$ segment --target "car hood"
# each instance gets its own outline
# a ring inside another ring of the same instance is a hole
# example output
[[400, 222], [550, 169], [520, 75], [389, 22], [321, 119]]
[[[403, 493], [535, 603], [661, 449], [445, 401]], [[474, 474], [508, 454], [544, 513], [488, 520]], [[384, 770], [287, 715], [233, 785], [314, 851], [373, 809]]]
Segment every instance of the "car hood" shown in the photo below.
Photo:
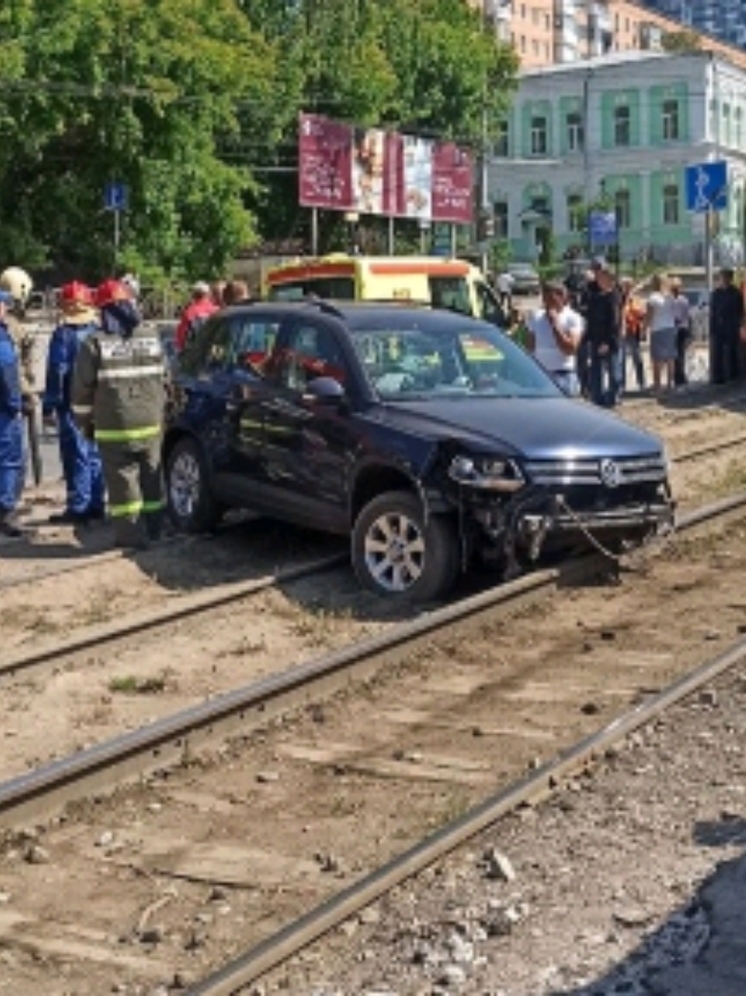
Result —
[[430, 439], [449, 439], [480, 450], [536, 459], [555, 459], [625, 457], [660, 452], [663, 447], [660, 439], [595, 406], [563, 397], [555, 398], [486, 398], [444, 399], [390, 403], [376, 407], [376, 418], [391, 426]]

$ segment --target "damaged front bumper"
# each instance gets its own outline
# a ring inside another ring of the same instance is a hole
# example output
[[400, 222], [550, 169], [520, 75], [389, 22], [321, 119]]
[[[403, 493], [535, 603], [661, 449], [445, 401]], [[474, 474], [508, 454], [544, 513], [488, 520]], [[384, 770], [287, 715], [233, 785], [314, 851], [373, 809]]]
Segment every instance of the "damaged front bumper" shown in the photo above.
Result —
[[649, 500], [623, 502], [614, 506], [576, 507], [562, 494], [547, 494], [544, 489], [536, 491], [529, 489], [505, 502], [488, 502], [471, 504], [470, 515], [488, 540], [494, 555], [510, 562], [518, 553], [532, 561], [538, 560], [542, 553], [563, 548], [576, 548], [580, 546], [604, 546], [610, 543], [617, 548], [620, 542], [635, 543], [673, 528], [674, 508], [667, 486], [662, 486], [659, 493]]

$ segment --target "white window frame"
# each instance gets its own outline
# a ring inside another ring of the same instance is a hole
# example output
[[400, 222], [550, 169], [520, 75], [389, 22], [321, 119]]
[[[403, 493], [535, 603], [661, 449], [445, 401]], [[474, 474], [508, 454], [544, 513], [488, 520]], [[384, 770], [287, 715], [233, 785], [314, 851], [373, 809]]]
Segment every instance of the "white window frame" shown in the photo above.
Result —
[[681, 137], [680, 103], [676, 98], [668, 98], [663, 101], [662, 110], [662, 133], [664, 141], [679, 141]]
[[568, 222], [568, 232], [573, 233], [582, 233], [586, 227], [584, 219], [579, 208], [582, 208], [583, 202], [582, 195], [575, 193], [567, 194], [566, 201], [566, 206]]
[[[628, 104], [623, 104], [614, 108], [614, 145], [617, 147], [629, 147], [631, 144], [631, 109]], [[620, 141], [620, 127], [624, 126], [625, 141]]]
[[571, 152], [578, 152], [583, 150], [584, 146], [584, 125], [581, 113], [573, 110], [566, 115], [567, 143], [568, 150]]
[[672, 226], [680, 224], [681, 217], [680, 206], [680, 192], [677, 183], [666, 183], [663, 188], [662, 204], [663, 218], [663, 224]]
[[631, 194], [629, 190], [625, 189], [619, 189], [614, 196], [614, 209], [616, 216], [619, 230], [631, 228], [632, 214]]
[[530, 122], [530, 154], [533, 156], [546, 156], [548, 153], [548, 118], [544, 115], [532, 115]]

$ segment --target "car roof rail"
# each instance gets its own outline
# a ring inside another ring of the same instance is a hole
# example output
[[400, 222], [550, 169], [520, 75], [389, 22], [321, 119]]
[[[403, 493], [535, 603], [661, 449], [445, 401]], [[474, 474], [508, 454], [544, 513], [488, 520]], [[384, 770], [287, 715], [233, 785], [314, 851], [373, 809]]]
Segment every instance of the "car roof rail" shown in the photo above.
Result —
[[343, 312], [328, 301], [309, 294], [303, 298], [303, 303], [308, 306], [316, 307], [322, 312], [333, 315], [340, 318], [344, 317]]

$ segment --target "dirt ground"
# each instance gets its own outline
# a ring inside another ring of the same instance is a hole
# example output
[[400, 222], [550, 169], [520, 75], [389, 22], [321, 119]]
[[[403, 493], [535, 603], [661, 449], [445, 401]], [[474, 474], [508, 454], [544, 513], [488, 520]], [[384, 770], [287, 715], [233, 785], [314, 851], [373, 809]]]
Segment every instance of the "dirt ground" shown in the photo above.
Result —
[[[509, 817], [446, 860], [405, 885], [305, 957], [303, 966], [273, 977], [253, 992], [313, 993], [317, 996], [436, 996], [452, 992], [476, 996], [742, 996], [746, 991], [746, 886], [746, 669], [743, 665], [609, 752], [596, 771], [568, 783], [547, 803]], [[486, 871], [485, 855], [504, 854], [512, 878], [497, 880]]]
[[[447, 635], [375, 681], [192, 765], [69, 814], [64, 823], [10, 840], [0, 859], [0, 892], [8, 897], [0, 916], [0, 987], [16, 996], [76, 996], [112, 992], [153, 996], [178, 990], [171, 983], [194, 979], [375, 864], [390, 857], [499, 786], [606, 722], [624, 707], [729, 644], [746, 625], [742, 580], [746, 564], [746, 525], [730, 526], [725, 536], [681, 540], [641, 575], [625, 575], [620, 586], [593, 586], [570, 591], [463, 640]], [[388, 941], [377, 949], [372, 922], [357, 924], [268, 982], [267, 987], [295, 994], [429, 993], [439, 988], [427, 958], [409, 978], [409, 961]], [[527, 886], [515, 902], [521, 923], [538, 899]], [[521, 875], [516, 894], [532, 866], [512, 845], [508, 850]], [[565, 917], [579, 889], [568, 877], [562, 886]], [[515, 996], [538, 993], [533, 977]], [[742, 727], [725, 746], [741, 749]], [[619, 853], [631, 879], [630, 850]], [[486, 993], [483, 972], [478, 987], [467, 992]], [[598, 822], [616, 840], [615, 826]], [[456, 895], [469, 895], [455, 878]], [[607, 949], [614, 958], [624, 945]], [[619, 789], [619, 811], [627, 805]]]
[[[0, 777], [6, 777], [141, 724], [381, 629], [399, 617], [387, 603], [361, 592], [349, 568], [343, 568], [274, 589], [221, 609], [91, 651], [74, 654], [58, 662], [53, 671], [5, 679], [0, 706]], [[183, 595], [262, 575], [346, 549], [343, 542], [249, 518], [213, 538], [184, 538], [155, 551], [130, 556], [95, 560], [83, 569], [56, 576], [37, 577], [39, 572], [59, 563], [73, 564], [88, 552], [106, 549], [106, 531], [94, 529], [76, 537], [69, 529], [43, 529], [35, 546], [12, 544], [0, 548], [0, 585], [24, 578], [37, 578], [19, 587], [0, 587], [2, 634], [0, 661], [55, 644], [74, 633], [142, 611], [177, 604]], [[693, 403], [678, 395], [670, 407], [639, 403], [623, 408], [620, 415], [662, 433], [671, 455], [746, 431], [746, 418], [741, 408], [708, 405], [710, 394], [698, 392]], [[673, 486], [682, 508], [695, 506], [746, 486], [746, 471], [738, 449], [672, 468]], [[48, 495], [36, 514], [47, 510]]]

